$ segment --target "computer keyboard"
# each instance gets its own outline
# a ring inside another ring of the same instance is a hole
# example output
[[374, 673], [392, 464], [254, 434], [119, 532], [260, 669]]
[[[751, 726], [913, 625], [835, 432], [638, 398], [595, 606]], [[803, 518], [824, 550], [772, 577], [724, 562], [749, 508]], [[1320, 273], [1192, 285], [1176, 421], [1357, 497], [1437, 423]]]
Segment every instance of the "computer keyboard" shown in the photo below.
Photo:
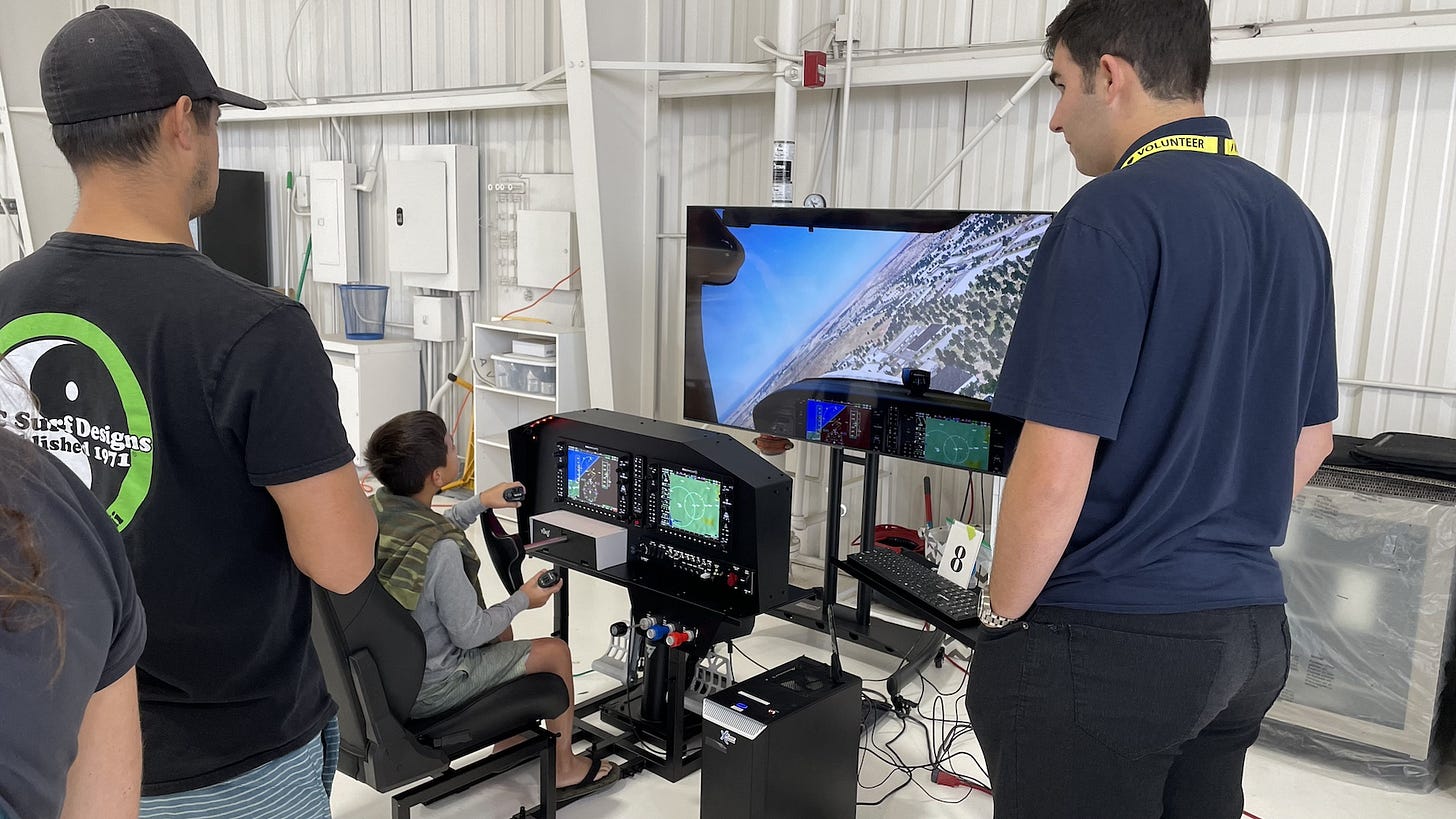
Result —
[[960, 586], [940, 575], [935, 571], [904, 555], [883, 548], [872, 548], [851, 554], [845, 560], [917, 600], [957, 626], [970, 626], [976, 622], [979, 597], [978, 592]]

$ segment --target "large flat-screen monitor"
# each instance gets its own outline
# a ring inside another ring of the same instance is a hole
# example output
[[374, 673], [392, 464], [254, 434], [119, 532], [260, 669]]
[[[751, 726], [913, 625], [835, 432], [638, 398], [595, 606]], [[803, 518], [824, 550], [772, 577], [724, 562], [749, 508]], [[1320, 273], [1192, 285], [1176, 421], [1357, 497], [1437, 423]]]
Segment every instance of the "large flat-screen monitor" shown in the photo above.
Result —
[[191, 223], [197, 249], [227, 271], [264, 286], [269, 286], [268, 215], [264, 172], [221, 168], [214, 207]]
[[[694, 420], [754, 430], [754, 408], [770, 396], [810, 379], [831, 378], [898, 383], [905, 367], [929, 371], [932, 391], [988, 400], [993, 395], [1032, 261], [1053, 214], [1041, 212], [755, 208], [689, 206], [687, 223], [684, 416]], [[806, 436], [854, 447], [867, 440], [867, 415], [817, 404], [807, 407]]]

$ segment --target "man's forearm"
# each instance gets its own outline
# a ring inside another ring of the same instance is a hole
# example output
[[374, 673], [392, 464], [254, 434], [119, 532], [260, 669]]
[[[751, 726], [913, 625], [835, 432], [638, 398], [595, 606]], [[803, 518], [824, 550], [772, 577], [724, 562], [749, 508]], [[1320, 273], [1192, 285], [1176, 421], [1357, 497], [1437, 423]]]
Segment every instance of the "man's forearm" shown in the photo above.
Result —
[[1023, 431], [1002, 499], [989, 593], [994, 613], [1006, 617], [1021, 617], [1035, 602], [1065, 551], [1085, 500], [1098, 440], [1096, 436], [1029, 423]]

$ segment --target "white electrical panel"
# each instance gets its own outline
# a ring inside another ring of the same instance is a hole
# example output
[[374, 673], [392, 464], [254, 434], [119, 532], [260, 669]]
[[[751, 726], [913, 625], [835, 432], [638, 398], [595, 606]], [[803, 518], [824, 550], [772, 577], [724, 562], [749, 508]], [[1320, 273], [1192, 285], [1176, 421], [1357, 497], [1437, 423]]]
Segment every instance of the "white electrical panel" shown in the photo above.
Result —
[[386, 226], [390, 270], [400, 273], [406, 286], [455, 292], [480, 290], [479, 154], [475, 145], [420, 145], [400, 147], [400, 159], [388, 166]]
[[520, 178], [524, 181], [526, 188], [526, 206], [534, 210], [575, 211], [575, 200], [574, 179], [572, 174], [521, 174]]
[[447, 188], [446, 166], [443, 162], [427, 161], [400, 161], [388, 167], [386, 222], [388, 268], [393, 272], [441, 276], [448, 275]]
[[313, 162], [310, 166], [312, 185], [310, 217], [313, 252], [313, 277], [315, 281], [338, 284], [358, 281], [360, 277], [358, 238], [358, 193], [355, 189], [357, 169], [355, 165], [338, 161]]
[[566, 211], [520, 210], [517, 214], [516, 234], [517, 248], [516, 285], [523, 287], [540, 287], [549, 288], [561, 281], [558, 289], [565, 290], [577, 289], [579, 279], [574, 277], [562, 282], [578, 266], [578, 251], [573, 213]]
[[416, 340], [443, 342], [454, 341], [459, 337], [458, 323], [456, 317], [456, 299], [451, 297], [426, 295], [414, 295], [412, 305], [414, 328], [413, 335]]

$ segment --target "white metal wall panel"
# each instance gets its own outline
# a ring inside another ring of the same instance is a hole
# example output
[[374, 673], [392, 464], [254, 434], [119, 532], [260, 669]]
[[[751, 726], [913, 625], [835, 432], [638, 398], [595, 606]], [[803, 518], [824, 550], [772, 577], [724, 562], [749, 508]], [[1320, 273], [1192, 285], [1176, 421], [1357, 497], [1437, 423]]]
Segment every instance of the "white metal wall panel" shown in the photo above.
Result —
[[1064, 0], [976, 0], [972, 21], [971, 41], [976, 44], [986, 44], [1038, 40], [1042, 39], [1047, 24], [1065, 4]]
[[[1456, 386], [1456, 366], [1452, 330], [1456, 322], [1456, 220], [1452, 205], [1456, 189], [1456, 56], [1445, 54], [1403, 58], [1397, 70], [1398, 92], [1385, 162], [1391, 174], [1381, 198], [1375, 202], [1369, 229], [1379, 231], [1380, 254], [1374, 264], [1363, 318], [1363, 344], [1342, 354], [1343, 370], [1374, 381]], [[1405, 392], [1363, 389], [1346, 407], [1346, 422], [1367, 435], [1388, 425], [1456, 435], [1456, 397], [1435, 399]]]
[[[15, 227], [15, 217], [8, 214], [0, 214], [0, 268], [20, 258], [20, 246]], [[19, 187], [18, 181], [9, 172], [9, 164], [0, 159], [0, 198], [16, 198]], [[9, 138], [8, 133], [0, 130], [0, 157], [4, 156], [3, 152], [9, 149], [7, 142]]]
[[[663, 0], [662, 59], [692, 62], [760, 61], [770, 58], [753, 44], [753, 37], [761, 35], [772, 41], [776, 41], [778, 10], [777, 0]], [[972, 0], [922, 0], [906, 3], [895, 0], [861, 0], [857, 10], [856, 39], [866, 52], [950, 46], [970, 43]], [[774, 43], [783, 50], [823, 49], [827, 44], [835, 17], [848, 11], [848, 0], [804, 0], [800, 4], [799, 19], [800, 41], [795, 44]]]
[[[561, 63], [558, 4], [539, 0], [197, 0], [118, 0], [114, 6], [144, 8], [172, 19], [192, 35], [221, 83], [233, 85], [263, 99], [291, 99], [284, 71], [284, 52], [292, 16], [302, 3], [292, 54], [299, 93], [306, 97], [437, 89], [525, 82]], [[90, 0], [76, 0], [72, 5], [78, 15], [94, 6]]]
[[[1210, 19], [1215, 27], [1235, 26], [1255, 23], [1449, 9], [1456, 8], [1454, 0], [1210, 0]], [[978, 44], [1008, 42], [1040, 39], [1044, 34], [1045, 27], [1067, 3], [1063, 0], [976, 0], [974, 11], [972, 41]]]

